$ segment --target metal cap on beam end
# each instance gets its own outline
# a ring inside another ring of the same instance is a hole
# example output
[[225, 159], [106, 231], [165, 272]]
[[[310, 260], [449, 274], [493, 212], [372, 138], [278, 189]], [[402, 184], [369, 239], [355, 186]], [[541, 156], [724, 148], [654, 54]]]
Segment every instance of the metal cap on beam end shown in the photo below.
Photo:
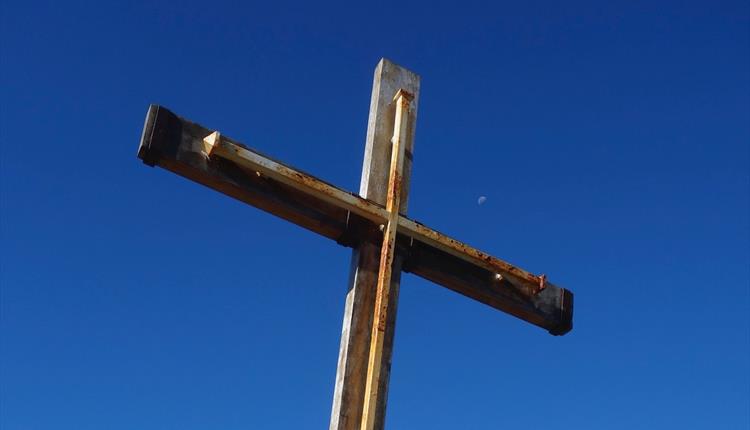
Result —
[[169, 154], [174, 155], [180, 142], [181, 128], [181, 123], [178, 117], [167, 109], [161, 106], [155, 104], [151, 104], [147, 113], [137, 155], [146, 164], [150, 166], [156, 165], [163, 156]]
[[573, 323], [572, 319], [573, 315], [573, 293], [567, 289], [561, 288], [560, 291], [560, 320], [556, 325], [548, 330], [550, 334], [557, 336], [561, 336], [571, 331], [573, 327]]

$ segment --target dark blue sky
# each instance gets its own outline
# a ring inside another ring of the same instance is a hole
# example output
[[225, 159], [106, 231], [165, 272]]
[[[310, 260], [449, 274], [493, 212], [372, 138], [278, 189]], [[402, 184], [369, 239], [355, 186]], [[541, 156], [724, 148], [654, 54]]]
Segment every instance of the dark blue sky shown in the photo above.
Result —
[[413, 276], [403, 278], [387, 422], [389, 429], [747, 429], [750, 424], [750, 7], [747, 2], [651, 2], [371, 3], [337, 5], [275, 2], [45, 2], [5, 0], [0, 23], [1, 250], [1, 319], [0, 427], [4, 429], [325, 429], [329, 419], [350, 250], [162, 170], [149, 168], [134, 157], [148, 103], [156, 103], [346, 189], [358, 188], [373, 69], [383, 55], [421, 74], [422, 84], [409, 212], [414, 218], [575, 291], [575, 329], [560, 338]]

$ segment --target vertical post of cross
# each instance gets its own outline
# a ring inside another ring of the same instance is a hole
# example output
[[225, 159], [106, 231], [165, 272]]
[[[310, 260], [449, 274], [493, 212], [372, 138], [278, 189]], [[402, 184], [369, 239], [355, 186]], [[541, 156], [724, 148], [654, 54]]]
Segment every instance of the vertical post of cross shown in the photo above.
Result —
[[[381, 253], [378, 245], [363, 243], [354, 248], [351, 261], [349, 288], [346, 300], [331, 419], [330, 430], [360, 430], [364, 409], [373, 322], [376, 306], [376, 292]], [[407, 109], [402, 143], [404, 152], [398, 212], [405, 214], [407, 206], [420, 80], [418, 75], [383, 58], [375, 69], [360, 192], [364, 198], [386, 205], [391, 159], [392, 137], [394, 133], [397, 102], [394, 98], [399, 90], [403, 90], [412, 97]], [[383, 429], [387, 397], [402, 260], [401, 255], [395, 255], [391, 267], [390, 286], [387, 290], [388, 311], [386, 315], [378, 369], [374, 379], [379, 395], [370, 412], [374, 429]]]

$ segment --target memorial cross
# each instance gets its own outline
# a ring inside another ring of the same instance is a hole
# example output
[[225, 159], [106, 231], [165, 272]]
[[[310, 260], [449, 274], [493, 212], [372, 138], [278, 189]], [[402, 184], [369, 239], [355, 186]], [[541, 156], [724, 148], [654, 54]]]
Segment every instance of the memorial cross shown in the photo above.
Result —
[[161, 106], [150, 105], [137, 156], [150, 166], [159, 166], [273, 214], [353, 249], [330, 425], [330, 430], [369, 430], [383, 429], [394, 335], [396, 309], [401, 271], [409, 272], [545, 329], [554, 335], [563, 335], [572, 329], [573, 294], [550, 283], [544, 275], [535, 275], [445, 235], [407, 217], [406, 211], [419, 89], [419, 76], [383, 58], [376, 67], [371, 101], [363, 169], [359, 195], [339, 189], [313, 176], [269, 158], [228, 137], [178, 116]]

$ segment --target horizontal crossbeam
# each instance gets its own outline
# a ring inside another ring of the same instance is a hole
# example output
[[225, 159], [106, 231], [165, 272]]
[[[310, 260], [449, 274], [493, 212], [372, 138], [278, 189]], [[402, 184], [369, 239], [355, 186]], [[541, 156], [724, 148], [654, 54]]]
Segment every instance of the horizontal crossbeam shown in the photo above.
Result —
[[[380, 205], [338, 188], [297, 169], [292, 168], [250, 149], [235, 141], [178, 116], [160, 106], [152, 105], [148, 112], [138, 155], [146, 164], [159, 166], [217, 190], [348, 246], [352, 246], [359, 241], [382, 242], [381, 228], [388, 223], [388, 212]], [[403, 269], [546, 329], [552, 334], [561, 335], [572, 329], [572, 292], [549, 283], [543, 275], [535, 275], [427, 227], [402, 215], [398, 217], [397, 249], [406, 255]]]

